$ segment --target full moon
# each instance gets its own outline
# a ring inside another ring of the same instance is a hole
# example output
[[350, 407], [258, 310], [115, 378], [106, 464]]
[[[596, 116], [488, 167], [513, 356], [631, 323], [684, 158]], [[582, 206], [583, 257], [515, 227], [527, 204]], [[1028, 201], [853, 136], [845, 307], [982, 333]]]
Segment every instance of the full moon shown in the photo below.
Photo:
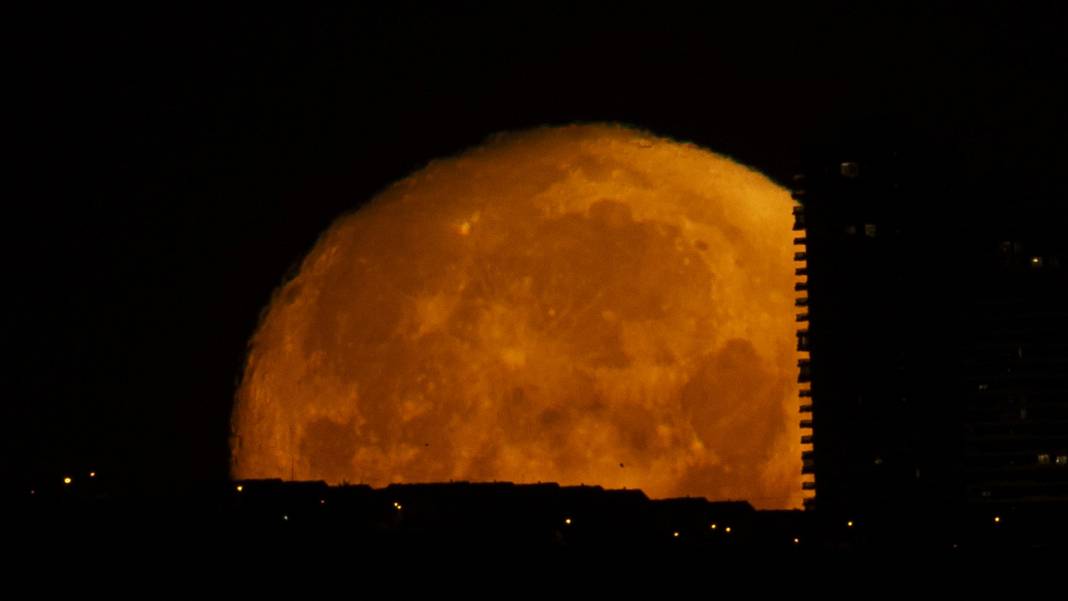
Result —
[[435, 161], [387, 189], [361, 208], [335, 220], [304, 259], [298, 274], [276, 290], [252, 340], [232, 416], [232, 473], [235, 478], [275, 478], [357, 483], [472, 481], [553, 482], [642, 489], [651, 497], [701, 496], [713, 499], [744, 499], [761, 508], [797, 508], [802, 501], [791, 201], [789, 193], [758, 172], [698, 147], [617, 125], [577, 125], [498, 135], [459, 156]]

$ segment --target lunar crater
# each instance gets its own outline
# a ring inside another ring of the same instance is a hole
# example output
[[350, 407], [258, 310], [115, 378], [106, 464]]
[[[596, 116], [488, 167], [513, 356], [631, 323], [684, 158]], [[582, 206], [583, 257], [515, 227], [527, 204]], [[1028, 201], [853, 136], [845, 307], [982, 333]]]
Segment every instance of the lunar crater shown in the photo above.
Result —
[[619, 126], [590, 125], [543, 129], [497, 137], [459, 158], [438, 160], [332, 224], [265, 311], [253, 340], [233, 412], [233, 474], [240, 478], [274, 477], [369, 483], [469, 480], [551, 481], [643, 489], [653, 497], [747, 498], [762, 507], [797, 507], [801, 498], [793, 283], [791, 200], [788, 193], [757, 173], [711, 152]]

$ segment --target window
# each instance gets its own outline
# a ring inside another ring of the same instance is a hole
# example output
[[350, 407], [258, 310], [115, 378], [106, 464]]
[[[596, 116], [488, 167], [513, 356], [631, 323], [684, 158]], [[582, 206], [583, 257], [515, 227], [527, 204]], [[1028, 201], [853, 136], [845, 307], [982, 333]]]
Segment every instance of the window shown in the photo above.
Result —
[[876, 235], [876, 224], [865, 224], [864, 227], [865, 236], [873, 239]]
[[1039, 465], [1046, 465], [1050, 464], [1050, 455], [1047, 453], [1038, 454], [1037, 461]]
[[1068, 466], [1068, 455], [1057, 455], [1056, 460], [1056, 465], [1061, 466]]
[[855, 162], [848, 161], [840, 163], [840, 172], [842, 177], [851, 178], [855, 178], [859, 176], [859, 165]]

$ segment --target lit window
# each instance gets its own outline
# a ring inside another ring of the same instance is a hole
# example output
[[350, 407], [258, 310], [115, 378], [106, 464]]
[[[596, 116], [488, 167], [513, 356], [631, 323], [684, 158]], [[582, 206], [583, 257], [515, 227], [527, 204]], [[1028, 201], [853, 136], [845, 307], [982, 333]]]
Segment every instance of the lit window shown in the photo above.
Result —
[[1068, 466], [1068, 455], [1058, 455], [1056, 458], [1056, 464], [1059, 466]]
[[1049, 465], [1051, 458], [1048, 453], [1043, 453], [1038, 455], [1037, 460], [1039, 465]]
[[864, 227], [865, 236], [873, 239], [876, 235], [876, 224], [865, 224]]
[[1030, 259], [1030, 264], [1034, 267], [1038, 268], [1042, 267], [1043, 263], [1043, 258], [1039, 256], [1035, 256]]
[[859, 176], [859, 165], [855, 162], [842, 162], [840, 165], [840, 172], [843, 177], [850, 178], [855, 178]]

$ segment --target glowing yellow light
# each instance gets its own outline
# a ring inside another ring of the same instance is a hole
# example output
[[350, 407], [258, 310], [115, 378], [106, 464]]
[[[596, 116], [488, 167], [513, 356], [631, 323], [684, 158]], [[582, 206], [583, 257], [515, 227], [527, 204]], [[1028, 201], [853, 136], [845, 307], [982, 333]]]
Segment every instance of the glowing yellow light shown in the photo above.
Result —
[[729, 534], [732, 530], [730, 526], [726, 527], [724, 531]]
[[681, 534], [677, 531], [674, 531], [673, 533], [673, 537], [678, 538], [680, 535]]
[[793, 542], [795, 544], [799, 544], [800, 542], [799, 538], [794, 537]]
[[716, 523], [712, 523], [710, 527], [711, 527], [712, 530], [716, 530], [717, 529], [717, 525]]
[[72, 482], [72, 478], [68, 476], [69, 477], [64, 477], [63, 482], [66, 485], [70, 485]]
[[1000, 516], [995, 516], [994, 518], [994, 522], [996, 523], [1000, 523], [1001, 521], [1001, 520]]
[[854, 522], [851, 520], [849, 521], [847, 521], [847, 527], [851, 528], [854, 526]]
[[92, 471], [88, 473], [90, 478], [95, 478], [96, 474], [96, 472], [95, 471]]
[[571, 525], [572, 523], [572, 519], [568, 517], [569, 518], [565, 518], [564, 521], [565, 525]]
[[398, 502], [394, 502], [393, 505], [398, 511], [402, 509], [402, 505]]
[[243, 485], [237, 485], [236, 487], [236, 491], [240, 493], [241, 492], [243, 492]]
[[1036, 256], [1037, 257], [1032, 257], [1031, 260], [1032, 265], [1036, 265], [1036, 266], [1041, 264], [1041, 258]]

